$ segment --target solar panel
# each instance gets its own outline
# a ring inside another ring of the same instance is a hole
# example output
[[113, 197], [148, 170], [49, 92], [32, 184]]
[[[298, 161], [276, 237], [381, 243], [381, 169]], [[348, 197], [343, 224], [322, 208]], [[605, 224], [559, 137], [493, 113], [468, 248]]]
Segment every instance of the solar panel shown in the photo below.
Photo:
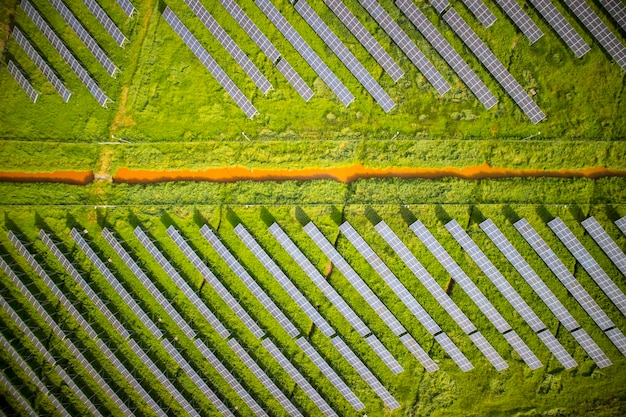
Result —
[[131, 348], [146, 366], [168, 391], [175, 401], [177, 401], [186, 412], [195, 417], [200, 417], [200, 415], [180, 392], [168, 379], [157, 366], [134, 340], [130, 339], [128, 343]]
[[489, 342], [480, 332], [476, 332], [469, 335], [469, 336], [472, 341], [488, 360], [494, 367], [497, 371], [503, 370], [508, 368], [508, 364], [506, 362]]
[[350, 323], [360, 336], [365, 336], [371, 332], [370, 330], [336, 291], [326, 280], [300, 250], [280, 227], [277, 223], [273, 223], [269, 228], [270, 232], [283, 248], [284, 248], [311, 280], [324, 294], [337, 309], [349, 324]]
[[299, 337], [296, 342], [302, 350], [321, 371], [332, 384], [353, 407], [357, 411], [365, 408], [365, 406], [362, 402], [321, 356], [309, 342], [303, 337]]
[[180, 275], [177, 271], [148, 237], [138, 225], [134, 231], [135, 235], [167, 274], [188, 298], [199, 312], [224, 339], [231, 334], [202, 301], [194, 291]]
[[626, 235], [626, 216], [623, 217], [615, 221], [615, 223], [622, 232]]
[[106, 54], [106, 52], [102, 49], [91, 35], [69, 9], [61, 0], [48, 0], [50, 2], [87, 48], [94, 56], [107, 72], [109, 75], [114, 76], [118, 69], [116, 66]]
[[480, 226], [485, 233], [492, 241], [546, 305], [568, 331], [572, 331], [580, 327], [578, 323], [572, 315], [526, 261], [510, 242], [492, 221], [489, 219], [481, 223]]
[[91, 288], [65, 256], [58, 248], [44, 230], [40, 228], [39, 237], [62, 265], [74, 280], [88, 296], [99, 309], [121, 336], [126, 339], [131, 336], [124, 326], [100, 298]]
[[162, 307], [166, 312], [189, 338], [195, 338], [195, 333], [183, 318], [179, 314], [170, 303], [166, 297], [159, 291], [152, 281], [137, 264], [108, 229], [104, 228], [102, 232], [102, 235], [109, 244], [134, 274]]
[[13, 77], [30, 99], [35, 103], [37, 99], [39, 94], [33, 87], [29, 81], [24, 75], [21, 68], [13, 61], [9, 59], [7, 65], [8, 71]]
[[67, 102], [71, 96], [71, 92], [66, 87], [53, 70], [47, 63], [30, 42], [22, 33], [17, 26], [13, 26], [12, 32], [12, 36], [22, 48], [30, 59], [32, 60], [44, 75], [57, 91], [64, 101]]
[[169, 7], [166, 7], [162, 15], [166, 21], [214, 77], [249, 118], [252, 119], [258, 112], [254, 106], [241, 91], [213, 58], [191, 33]]
[[387, 349], [373, 333], [364, 339], [371, 346], [374, 351], [383, 361], [394, 374], [398, 374], [404, 371], [402, 367]]
[[262, 341], [263, 345], [285, 371], [309, 397], [325, 416], [334, 416], [338, 417], [338, 415], [319, 393], [317, 391], [302, 375], [272, 342], [268, 337]]
[[603, 7], [608, 13], [618, 24], [626, 32], [626, 5], [618, 0], [598, 0]]
[[228, 344], [237, 355], [261, 382], [290, 415], [294, 417], [303, 417], [300, 412], [267, 375], [259, 366], [239, 344], [234, 338], [228, 339]]
[[591, 337], [587, 333], [584, 329], [579, 329], [571, 333], [572, 335], [598, 366], [599, 368], [603, 368], [612, 365], [611, 361]]
[[45, 21], [28, 0], [21, 0], [21, 6], [24, 11], [40, 30], [85, 86], [102, 107], [106, 107], [107, 103], [111, 101], [99, 87], [88, 72], [72, 54], [59, 37]]
[[256, 4], [283, 35], [287, 39], [303, 58], [326, 84], [337, 96], [344, 105], [348, 106], [355, 98], [345, 86], [315, 52], [302, 37], [284, 17], [269, 0], [255, 0]]
[[550, 0], [528, 0], [548, 23], [558, 35], [570, 48], [579, 59], [590, 50], [590, 47], [576, 31], [573, 27], [553, 4]]
[[256, 416], [268, 416], [264, 409], [256, 402], [240, 383], [224, 365], [200, 339], [195, 339], [194, 344], [209, 362], [235, 391], [246, 403], [254, 413]]
[[411, 0], [397, 0], [396, 4], [399, 8], [407, 17], [432, 46], [446, 61], [466, 85], [487, 109], [493, 107], [498, 101], [492, 93], [450, 44], [441, 34], [436, 28]]
[[529, 366], [531, 370], [535, 370], [543, 366], [541, 362], [514, 330], [512, 329], [502, 334], [507, 341], [519, 355], [525, 363]]
[[499, 5], [518, 28], [530, 41], [532, 45], [543, 36], [543, 32], [539, 28], [515, 0], [495, 0], [498, 5]]
[[125, 36], [115, 23], [95, 0], [83, 0], [83, 2], [91, 12], [96, 18], [102, 26], [119, 46], [123, 46], [127, 39]]
[[308, 24], [343, 63], [361, 84], [372, 96], [382, 108], [385, 112], [389, 112], [396, 104], [380, 85], [363, 66], [359, 61], [328, 26], [310, 6], [305, 0], [300, 0], [295, 3], [294, 7]]
[[532, 329], [535, 333], [547, 328], [541, 320], [526, 302], [522, 298], [512, 286], [487, 257], [483, 252], [470, 237], [461, 227], [456, 220], [452, 220], [445, 225], [446, 228], [455, 239], [491, 281], [513, 307]]
[[194, 13], [202, 22], [205, 26], [253, 81], [260, 90], [265, 94], [272, 89], [272, 85], [249, 58], [248, 56], [236, 43], [198, 0], [185, 0], [186, 3]]
[[255, 256], [266, 268], [280, 285], [307, 315], [311, 320], [326, 336], [330, 337], [335, 334], [335, 330], [330, 325], [309, 302], [287, 276], [270, 257], [257, 242], [254, 238], [245, 228], [241, 223], [235, 227], [234, 231]]
[[577, 17], [612, 58], [622, 69], [626, 70], [626, 48], [615, 35], [614, 35], [600, 18], [584, 0], [564, 0], [565, 3], [572, 12]]
[[571, 231], [559, 217], [549, 222], [548, 225], [581, 265], [600, 288], [625, 316], [626, 314], [626, 296], [622, 291], [611, 279]]
[[324, 2], [350, 31], [361, 44], [378, 63], [389, 76], [396, 82], [404, 75], [404, 71], [400, 67], [386, 51], [382, 47], [378, 42], [345, 5], [341, 0], [324, 0]]
[[109, 283], [137, 316], [142, 323], [150, 330], [157, 339], [161, 338], [163, 334], [159, 329], [121, 284], [109, 269], [96, 254], [86, 241], [76, 229], [72, 228], [70, 235], [87, 256]]
[[529, 223], [526, 219], [521, 219], [513, 225], [542, 259], [568, 291], [583, 308], [599, 327], [601, 330], [605, 331], [615, 326], [603, 310], [572, 274], [547, 244]]
[[275, 63], [276, 67], [285, 77], [303, 99], [308, 102], [314, 93], [301, 77], [281, 54], [267, 37], [263, 33], [234, 0], [219, 0], [222, 5], [239, 24], [242, 28], [271, 61]]
[[619, 328], [614, 328], [606, 331], [605, 333], [607, 336], [625, 357], [626, 355], [626, 338]]
[[490, 27], [496, 20], [495, 16], [484, 3], [480, 0], [462, 0], [462, 1], [476, 18], [486, 27]]
[[450, 5], [450, 3], [446, 0], [429, 0], [429, 1], [439, 15], [445, 11]]
[[126, 14], [127, 16], [132, 18], [134, 13], [136, 10], [135, 8], [129, 0], [115, 0], [118, 4]]
[[576, 362], [549, 330], [546, 329], [537, 333], [537, 334], [542, 341], [554, 355], [557, 359], [564, 367], [565, 369], [569, 369], [577, 366]]
[[351, 266], [347, 263], [343, 257], [313, 223], [309, 222], [304, 228], [305, 231], [311, 238], [322, 252], [330, 259], [333, 264], [351, 284], [363, 298], [387, 325], [394, 334], [398, 336], [406, 332], [405, 328], [381, 301], [378, 297], [367, 285]]
[[339, 336], [335, 336], [331, 340], [334, 345], [346, 360], [350, 363], [353, 368], [382, 400], [385, 404], [388, 407], [392, 410], [399, 408], [400, 404], [358, 357], [354, 353]]
[[442, 332], [435, 336], [435, 339], [440, 345], [443, 349], [460, 368], [464, 373], [474, 368], [470, 361], [467, 358], [454, 343], [447, 334]]
[[173, 358], [179, 366], [189, 377], [200, 390], [211, 402], [222, 415], [225, 416], [234, 417], [234, 415], [226, 405], [222, 401], [205, 382], [195, 370], [191, 366], [189, 363], [166, 338], [161, 341], [162, 345], [169, 354], [171, 358]]
[[14, 399], [14, 400], [18, 402], [26, 414], [32, 417], [37, 417], [38, 415], [34, 410], [30, 404], [14, 386], [11, 381], [7, 378], [1, 370], [0, 373], [0, 385], [3, 385], [5, 388]]
[[241, 320], [252, 333], [258, 338], [262, 337], [264, 332], [243, 308], [235, 298], [225, 287], [187, 243], [178, 230], [171, 226], [167, 228], [167, 233], [209, 284], [211, 285], [228, 306]]
[[282, 326], [285, 331], [293, 337], [300, 333], [293, 324], [277, 306], [274, 302], [256, 282], [224, 245], [214, 232], [205, 224], [201, 229], [201, 233], [214, 249], [227, 264], [231, 269], [248, 288], [257, 299], [276, 320]]
[[504, 66], [482, 41], [471, 28], [454, 9], [449, 9], [443, 16], [444, 20], [451, 26], [454, 31], [485, 67], [528, 117], [535, 124], [544, 119], [545, 115], [541, 110]]
[[411, 353], [424, 367], [428, 372], [432, 372], [437, 371], [439, 367], [436, 362], [432, 360], [428, 354], [423, 349], [413, 338], [411, 334], [408, 333], [400, 337], [400, 340]]
[[445, 94], [451, 87], [432, 64], [409, 37], [382, 7], [376, 0], [359, 0], [360, 3], [377, 22], [380, 26], [397, 45], [438, 92], [441, 95]]
[[623, 274], [626, 276], [626, 256], [624, 253], [608, 234], [597, 221], [593, 216], [581, 222], [581, 223], [590, 235]]

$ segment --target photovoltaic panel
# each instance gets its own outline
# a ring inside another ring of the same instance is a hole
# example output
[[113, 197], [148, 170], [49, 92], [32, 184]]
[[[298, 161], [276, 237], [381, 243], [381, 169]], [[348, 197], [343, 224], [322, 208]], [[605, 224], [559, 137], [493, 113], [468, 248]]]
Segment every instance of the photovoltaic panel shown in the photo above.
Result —
[[58, 248], [44, 230], [40, 228], [39, 235], [40, 238], [57, 259], [63, 266], [74, 280], [89, 297], [123, 338], [127, 339], [130, 335], [124, 326], [100, 298], [91, 288], [65, 256]]
[[607, 12], [608, 12], [609, 16], [613, 18], [624, 31], [626, 31], [626, 5], [619, 0], [599, 0], [600, 3]]
[[522, 219], [513, 224], [518, 231], [552, 271], [559, 280], [593, 320], [601, 330], [605, 331], [611, 328], [615, 327], [615, 325], [598, 304], [571, 273], [553, 251], [529, 223], [526, 219]]
[[404, 371], [401, 366], [397, 361], [387, 349], [374, 334], [372, 334], [365, 338], [366, 342], [371, 346], [374, 351], [383, 361], [389, 368], [394, 374], [398, 374]]
[[336, 291], [320, 273], [286, 234], [277, 223], [273, 223], [269, 229], [270, 232], [313, 282], [324, 294], [337, 309], [349, 324], [350, 323], [360, 336], [365, 336], [372, 332], [370, 330]]
[[306, 314], [311, 320], [326, 336], [330, 337], [336, 332], [325, 319], [318, 312], [295, 286], [287, 276], [278, 266], [245, 228], [242, 224], [238, 224], [234, 229], [234, 231], [255, 256], [266, 268], [281, 286]]
[[620, 230], [626, 235], [626, 216], [623, 217], [615, 221], [615, 223]]
[[81, 81], [102, 107], [106, 107], [107, 103], [111, 101], [106, 95], [98, 86], [91, 76], [78, 60], [75, 58], [67, 47], [32, 5], [28, 0], [21, 0], [21, 6], [27, 15], [35, 24], [44, 35]]
[[309, 397], [325, 416], [333, 416], [338, 417], [337, 413], [332, 408], [317, 391], [302, 375], [291, 363], [273, 343], [268, 337], [262, 341], [263, 345], [284, 370]]
[[175, 401], [179, 403], [183, 410], [195, 417], [200, 417], [200, 415], [180, 392], [168, 379], [157, 366], [134, 340], [130, 339], [128, 343], [131, 348], [146, 366], [168, 391]]
[[241, 320], [245, 325], [257, 338], [261, 338], [264, 332], [243, 308], [235, 297], [230, 293], [189, 245], [182, 236], [177, 229], [171, 226], [167, 230], [168, 234], [195, 267], [209, 284], [218, 294], [229, 307]]
[[404, 345], [412, 354], [424, 367], [428, 372], [432, 372], [436, 371], [440, 368], [435, 361], [433, 361], [423, 348], [415, 341], [410, 333], [408, 333], [400, 337], [400, 340]]
[[324, 0], [324, 2], [350, 31], [361, 44], [372, 56], [391, 78], [396, 82], [404, 75], [404, 71], [400, 67], [386, 51], [382, 47], [378, 42], [345, 5], [342, 0]]
[[573, 27], [553, 4], [550, 0], [528, 0], [548, 23], [558, 35], [570, 48], [579, 59], [590, 50], [590, 47], [576, 31]]
[[228, 344], [237, 355], [276, 399], [292, 417], [303, 417], [300, 412], [267, 375], [263, 370], [249, 355], [239, 344], [234, 338], [228, 339]]
[[179, 314], [170, 303], [166, 297], [159, 291], [152, 281], [138, 265], [126, 250], [122, 246], [108, 229], [104, 228], [101, 234], [109, 244], [134, 274], [162, 307], [165, 311], [189, 338], [195, 338], [195, 333], [183, 318]]
[[118, 4], [126, 14], [128, 17], [132, 17], [134, 13], [136, 10], [132, 3], [128, 0], [115, 0]]
[[573, 332], [572, 331], [572, 335], [586, 352], [587, 352], [592, 359], [597, 364], [599, 368], [603, 368], [612, 365], [611, 361], [591, 337], [587, 333], [584, 329], [581, 328]]
[[37, 417], [38, 415], [34, 410], [30, 404], [14, 386], [11, 381], [7, 378], [1, 370], [0, 373], [0, 385], [3, 385], [5, 388], [14, 399], [14, 400], [18, 402], [26, 414], [32, 417]]
[[22, 48], [28, 56], [36, 65], [57, 91], [64, 101], [68, 103], [71, 93], [65, 86], [54, 71], [37, 51], [28, 39], [24, 35], [17, 26], [13, 26], [12, 32], [12, 36]]
[[356, 410], [361, 410], [365, 408], [365, 406], [361, 401], [332, 368], [328, 364], [309, 342], [303, 337], [299, 337], [296, 342], [302, 350], [321, 371], [342, 395], [353, 407]]
[[376, 377], [354, 353], [339, 336], [335, 336], [331, 341], [346, 360], [351, 364], [353, 368], [382, 400], [386, 406], [393, 410], [401, 406], [398, 402]]
[[436, 11], [439, 15], [443, 13], [450, 5], [450, 4], [448, 0], [430, 0], [431, 5], [435, 8]]
[[619, 328], [614, 328], [604, 332], [607, 336], [623, 355], [626, 356], [626, 338]]
[[397, 45], [438, 92], [441, 95], [445, 94], [451, 87], [443, 77], [409, 37], [382, 7], [376, 0], [359, 0], [360, 3], [377, 22], [380, 26]]
[[565, 368], [565, 369], [569, 369], [577, 366], [576, 362], [549, 330], [543, 330], [537, 334], [542, 341], [554, 355], [557, 359]]
[[333, 264], [351, 284], [363, 298], [387, 325], [394, 334], [398, 336], [406, 332], [405, 328], [395, 317], [381, 301], [378, 297], [367, 285], [351, 266], [347, 263], [343, 257], [320, 231], [311, 221], [303, 227], [305, 231], [311, 238], [322, 252], [330, 259]]
[[528, 117], [535, 124], [544, 119], [545, 115], [537, 105], [524, 90], [521, 86], [498, 59], [454, 9], [449, 9], [443, 16], [444, 20], [451, 26], [454, 31], [485, 67]]
[[498, 101], [492, 93], [450, 44], [441, 34], [430, 21], [411, 0], [397, 0], [396, 4], [399, 8], [407, 17], [432, 46], [439, 53], [466, 85], [487, 109], [493, 107]]
[[138, 225], [134, 231], [135, 235], [172, 280], [181, 290], [191, 302], [199, 312], [223, 338], [228, 337], [230, 333], [208, 308], [198, 296], [195, 292], [180, 275], [177, 271]]
[[487, 7], [481, 0], [462, 0], [462, 1], [477, 19], [486, 27], [490, 27], [496, 20], [495, 16]]
[[474, 368], [470, 361], [467, 358], [454, 343], [447, 334], [442, 332], [435, 336], [435, 340], [439, 343], [442, 348], [452, 359], [461, 369], [462, 371], [466, 372]]
[[337, 96], [344, 105], [348, 106], [355, 98], [352, 94], [301, 36], [276, 8], [269, 0], [255, 0], [256, 4], [283, 35], [287, 39], [303, 58], [326, 84]]
[[267, 295], [233, 255], [229, 251], [217, 236], [207, 225], [203, 225], [201, 229], [201, 233], [219, 255], [265, 308], [291, 336], [295, 337], [299, 332], [293, 324], [276, 305], [272, 299]]
[[209, 362], [235, 391], [246, 403], [254, 413], [256, 416], [268, 416], [264, 409], [256, 402], [240, 383], [224, 365], [200, 339], [195, 339], [194, 344]]
[[530, 349], [527, 345], [514, 330], [510, 330], [502, 334], [507, 341], [512, 347], [520, 356], [525, 363], [529, 366], [531, 370], [535, 370], [542, 367], [543, 365], [537, 357]]
[[515, 0], [495, 0], [518, 28], [530, 41], [532, 45], [543, 36], [543, 32], [539, 28], [519, 5]]
[[564, 0], [564, 2], [573, 13], [583, 24], [613, 59], [622, 69], [626, 70], [626, 48], [615, 35], [614, 35], [600, 18], [584, 0]]
[[372, 96], [382, 108], [385, 112], [389, 112], [396, 104], [380, 85], [363, 66], [359, 61], [328, 26], [310, 6], [305, 0], [300, 0], [295, 3], [294, 7], [308, 24], [343, 63], [353, 75]]
[[214, 77], [249, 118], [252, 119], [258, 112], [254, 106], [241, 91], [207, 51], [191, 33], [169, 7], [166, 7], [162, 15], [166, 21]]
[[61, 0], [48, 0], [50, 2], [87, 48], [94, 56], [107, 72], [109, 75], [114, 76], [118, 69], [112, 61], [106, 54], [106, 52], [102, 49], [91, 35], [69, 9]]
[[127, 39], [125, 36], [115, 23], [95, 0], [83, 0], [83, 2], [91, 12], [96, 18], [102, 26], [109, 34], [119, 46], [123, 46]]
[[239, 24], [246, 33], [276, 66], [276, 67], [285, 77], [303, 99], [308, 102], [313, 95], [313, 91], [289, 63], [280, 53], [272, 43], [234, 0], [219, 0], [222, 5]]
[[555, 218], [547, 224], [568, 249], [599, 287], [624, 315], [626, 315], [626, 296], [622, 291], [611, 279], [592, 256], [560, 218]]
[[24, 75], [20, 67], [12, 60], [8, 60], [7, 66], [9, 72], [27, 95], [35, 104], [39, 94], [33, 87], [28, 79]]
[[260, 90], [265, 94], [272, 89], [272, 85], [249, 58], [248, 56], [236, 43], [198, 0], [184, 0], [189, 7], [224, 48], [239, 65], [244, 71], [253, 81]]
[[194, 383], [198, 388], [211, 402], [223, 416], [234, 417], [234, 414], [229, 409], [213, 391], [204, 381], [197, 372], [193, 369], [189, 363], [176, 349], [167, 339], [163, 339], [161, 343], [170, 356], [170, 357], [174, 359], [179, 366], [184, 372]]
[[626, 276], [626, 256], [624, 253], [597, 221], [593, 216], [581, 222], [581, 223], [590, 235], [617, 267], [621, 271], [624, 276]]
[[109, 283], [137, 316], [140, 320], [153, 334], [157, 339], [161, 338], [163, 334], [154, 323], [121, 284], [109, 269], [96, 254], [86, 241], [76, 229], [72, 228], [70, 235], [87, 256]]
[[469, 336], [472, 341], [494, 367], [498, 371], [508, 368], [508, 364], [506, 362], [499, 354], [495, 349], [480, 332], [476, 332], [469, 335]]

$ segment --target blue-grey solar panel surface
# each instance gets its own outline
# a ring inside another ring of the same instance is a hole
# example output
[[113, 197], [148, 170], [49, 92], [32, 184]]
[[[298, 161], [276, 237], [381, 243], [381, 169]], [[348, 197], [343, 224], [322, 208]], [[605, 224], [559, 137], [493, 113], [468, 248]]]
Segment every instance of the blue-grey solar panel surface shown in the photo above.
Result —
[[14, 400], [18, 402], [22, 408], [22, 410], [15, 410], [18, 411], [23, 411], [28, 415], [32, 417], [37, 417], [38, 415], [29, 403], [20, 392], [13, 384], [5, 375], [1, 370], [0, 373], [0, 385], [4, 386], [5, 388], [14, 399]]
[[240, 305], [238, 301], [212, 272], [189, 245], [178, 231], [178, 230], [171, 226], [167, 228], [167, 233], [185, 255], [213, 289], [214, 289], [227, 305], [241, 320], [248, 329], [258, 338], [262, 337], [264, 332], [249, 315], [244, 308]]
[[623, 30], [626, 31], [626, 4], [619, 0], [599, 0], [600, 3], [607, 12], [610, 17], [612, 17]]
[[530, 41], [532, 45], [543, 36], [543, 32], [541, 30], [515, 0], [494, 0], [499, 5], [518, 28]]
[[623, 217], [615, 221], [616, 226], [626, 235], [626, 216]]
[[618, 268], [625, 277], [626, 275], [626, 256], [624, 253], [615, 242], [593, 216], [581, 222], [582, 225], [599, 246], [601, 247], [604, 252]]
[[168, 275], [192, 303], [198, 311], [223, 338], [228, 337], [230, 333], [221, 322], [204, 303], [195, 292], [180, 275], [177, 271], [148, 237], [138, 225], [134, 231], [135, 235], [139, 238], [141, 242]]
[[274, 302], [260, 286], [256, 282], [225, 246], [214, 232], [205, 224], [201, 229], [201, 233], [223, 260], [247, 287], [258, 300], [265, 308], [276, 320], [290, 336], [294, 337], [300, 333], [293, 324], [277, 306]]
[[96, 0], [83, 0], [83, 2], [91, 12], [96, 18], [102, 26], [109, 34], [119, 46], [123, 46], [127, 39], [125, 36], [116, 24], [108, 15], [104, 10], [97, 2]]
[[490, 27], [496, 20], [495, 16], [484, 3], [480, 0], [461, 0], [465, 5], [478, 20], [486, 27]]
[[442, 348], [453, 360], [461, 369], [462, 371], [466, 372], [474, 368], [474, 367], [469, 360], [454, 343], [449, 337], [446, 333], [440, 333], [435, 336], [435, 340], [440, 344]]
[[300, 336], [296, 341], [302, 350], [321, 371], [342, 395], [352, 406], [357, 411], [365, 408], [365, 406], [362, 402], [323, 358], [307, 340], [306, 338]]
[[116, 0], [116, 1], [128, 17], [132, 17], [134, 13], [136, 10], [132, 3], [128, 0]]
[[612, 363], [610, 360], [597, 344], [588, 334], [585, 330], [581, 328], [573, 332], [572, 331], [572, 335], [579, 344], [587, 353], [598, 366], [599, 368], [603, 368], [612, 365]]
[[443, 13], [450, 5], [449, 1], [447, 0], [429, 0], [429, 1], [439, 15]]
[[359, 0], [360, 3], [377, 22], [379, 25], [398, 46], [416, 67], [441, 95], [445, 94], [451, 87], [439, 72], [420, 50], [410, 38], [382, 7], [376, 0]]
[[213, 58], [184, 25], [169, 7], [166, 7], [162, 15], [166, 21], [185, 43], [207, 69], [226, 91], [248, 117], [252, 119], [258, 112], [254, 106], [246, 96], [241, 91]]
[[404, 75], [404, 71], [400, 67], [356, 17], [345, 5], [342, 0], [324, 0], [324, 2], [349, 30], [392, 79], [395, 83]]
[[342, 103], [347, 107], [355, 98], [354, 96], [337, 77], [288, 21], [284, 17], [269, 0], [255, 0], [256, 4], [303, 58], [326, 84], [337, 96]]
[[302, 78], [289, 63], [285, 58], [281, 58], [279, 62], [276, 64], [276, 68], [281, 72], [286, 79], [294, 88], [303, 99], [308, 102], [312, 98], [314, 94], [313, 90], [306, 83]]
[[184, 0], [189, 7], [224, 48], [240, 66], [244, 71], [253, 81], [258, 88], [265, 94], [272, 89], [272, 85], [245, 53], [198, 0]]
[[626, 296], [618, 286], [611, 279], [566, 225], [560, 218], [556, 218], [547, 223], [548, 225], [600, 288], [624, 315], [626, 315]]
[[12, 60], [8, 60], [7, 67], [10, 74], [11, 74], [22, 89], [35, 104], [39, 94], [33, 87], [28, 79], [24, 75], [21, 68]]
[[573, 358], [565, 349], [552, 333], [546, 329], [537, 334], [542, 341], [548, 348], [562, 365], [563, 365], [565, 369], [570, 369], [577, 366], [577, 362]]
[[88, 72], [72, 54], [71, 52], [58, 36], [28, 0], [22, 0], [20, 4], [27, 15], [45, 36], [55, 49], [102, 107], [106, 107], [107, 103], [111, 101], [100, 88]]
[[590, 50], [590, 47], [560, 12], [552, 3], [550, 0], [529, 0], [529, 1], [539, 13], [548, 23], [558, 35], [570, 48], [579, 59]]
[[533, 123], [537, 123], [544, 119], [545, 115], [537, 105], [498, 59], [454, 9], [449, 9], [443, 16], [444, 20], [451, 26], [454, 31], [504, 89]]
[[281, 286], [319, 329], [327, 336], [330, 337], [336, 332], [327, 321], [321, 316], [317, 310], [294, 285], [284, 272], [278, 266], [258, 243], [254, 237], [250, 234], [242, 224], [238, 224], [234, 229], [234, 231], [255, 256], [265, 267]]
[[108, 56], [105, 51], [101, 48], [92, 36], [84, 27], [65, 4], [60, 0], [48, 0], [58, 12], [100, 64], [102, 65], [109, 75], [114, 76], [118, 68]]
[[564, 2], [578, 19], [587, 29], [613, 59], [622, 69], [626, 70], [626, 48], [615, 35], [584, 0], [564, 0]]
[[322, 412], [326, 416], [338, 417], [338, 415], [319, 393], [317, 391], [302, 375], [274, 344], [268, 337], [262, 341], [263, 345], [285, 371], [308, 396]]
[[228, 341], [228, 344], [231, 348], [243, 362], [261, 382], [274, 398], [280, 403], [290, 416], [295, 417], [303, 417], [299, 410], [294, 405], [276, 385], [260, 366], [256, 363], [244, 348], [243, 349], [236, 339], [232, 338]]
[[302, 17], [324, 42], [335, 54], [343, 63], [361, 84], [372, 96], [385, 112], [389, 112], [396, 104], [380, 85], [372, 76], [329, 27], [309, 5], [305, 0], [300, 0], [295, 3], [295, 8]]
[[529, 367], [532, 371], [542, 367], [543, 365], [536, 355], [532, 352], [528, 346], [520, 337], [514, 330], [510, 330], [502, 334], [507, 341], [512, 347], [520, 356]]
[[605, 333], [607, 336], [623, 355], [626, 356], [626, 338], [619, 328], [614, 328], [606, 331]]
[[391, 371], [395, 374], [399, 374], [403, 372], [403, 368], [387, 349], [373, 333], [365, 338], [365, 341], [371, 346], [374, 351], [383, 361]]
[[439, 367], [435, 361], [431, 359], [427, 352], [417, 343], [410, 333], [407, 333], [399, 338], [403, 344], [411, 353], [422, 365], [429, 372], [433, 372], [438, 371]]
[[492, 93], [450, 44], [412, 1], [413, 0], [397, 0], [396, 4], [399, 8], [433, 47], [438, 52], [473, 93], [487, 109], [493, 107], [498, 101]]
[[477, 331], [469, 335], [469, 336], [472, 341], [494, 367], [496, 370], [500, 371], [508, 368], [508, 364], [506, 362], [489, 342], [481, 333]]
[[17, 26], [14, 26], [12, 30], [12, 36], [44, 75], [57, 91], [61, 97], [66, 103], [70, 99], [71, 93], [62, 82], [54, 71], [50, 66], [37, 51], [28, 39], [24, 35]]

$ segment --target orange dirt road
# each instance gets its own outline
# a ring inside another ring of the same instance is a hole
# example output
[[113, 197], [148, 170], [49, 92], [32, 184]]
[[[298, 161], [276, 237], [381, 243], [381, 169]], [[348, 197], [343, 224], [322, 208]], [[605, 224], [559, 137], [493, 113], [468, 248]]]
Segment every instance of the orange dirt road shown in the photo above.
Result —
[[89, 170], [85, 171], [59, 171], [35, 173], [19, 172], [0, 172], [0, 182], [44, 182], [61, 183], [77, 185], [86, 185], [90, 183], [94, 180], [94, 176], [93, 171]]

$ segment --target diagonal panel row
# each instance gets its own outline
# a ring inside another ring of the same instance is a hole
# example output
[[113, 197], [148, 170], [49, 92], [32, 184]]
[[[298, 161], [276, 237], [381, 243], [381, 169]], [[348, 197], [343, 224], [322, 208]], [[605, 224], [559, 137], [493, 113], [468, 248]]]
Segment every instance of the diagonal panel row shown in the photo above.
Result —
[[581, 222], [582, 225], [598, 245], [618, 268], [625, 277], [626, 275], [626, 256], [624, 253], [592, 215], [591, 217]]
[[7, 67], [9, 72], [27, 95], [35, 104], [39, 94], [33, 87], [30, 82], [23, 73], [21, 68], [12, 60], [8, 60]]
[[96, 18], [102, 26], [119, 46], [122, 47], [127, 40], [125, 36], [119, 28], [115, 23], [107, 14], [97, 2], [96, 0], [83, 0], [83, 2], [91, 12]]

